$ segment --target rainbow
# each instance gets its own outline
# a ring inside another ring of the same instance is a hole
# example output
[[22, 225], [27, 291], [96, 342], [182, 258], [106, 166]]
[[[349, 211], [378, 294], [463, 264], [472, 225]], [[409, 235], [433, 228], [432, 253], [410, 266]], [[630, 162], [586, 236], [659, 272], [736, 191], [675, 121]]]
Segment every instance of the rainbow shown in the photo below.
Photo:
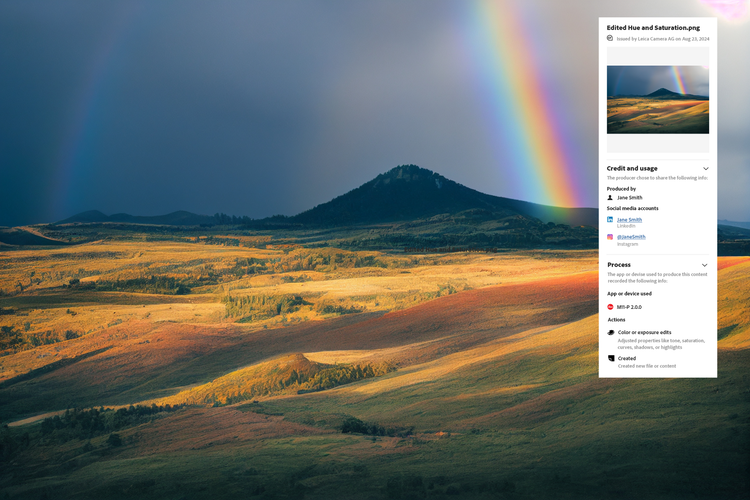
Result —
[[679, 93], [686, 94], [685, 87], [681, 75], [677, 66], [671, 66], [672, 74], [674, 79], [674, 83]]
[[491, 135], [490, 140], [495, 144], [497, 161], [502, 163], [512, 177], [522, 199], [562, 207], [581, 206], [582, 197], [577, 184], [573, 142], [565, 137], [565, 115], [559, 108], [561, 99], [554, 98], [535, 62], [532, 39], [533, 30], [524, 25], [524, 20], [511, 2], [476, 0], [470, 3], [468, 38], [473, 59], [483, 81], [482, 87], [487, 95], [484, 104]]
[[144, 4], [134, 2], [119, 10], [111, 26], [106, 31], [107, 35], [92, 54], [81, 82], [75, 103], [61, 133], [61, 139], [58, 145], [55, 165], [54, 196], [50, 196], [51, 212], [62, 216], [69, 216], [72, 209], [81, 209], [74, 206], [73, 192], [84, 184], [94, 168], [90, 155], [91, 144], [95, 143], [95, 137], [103, 125], [101, 117], [105, 114], [104, 91], [111, 68], [116, 64], [116, 57]]

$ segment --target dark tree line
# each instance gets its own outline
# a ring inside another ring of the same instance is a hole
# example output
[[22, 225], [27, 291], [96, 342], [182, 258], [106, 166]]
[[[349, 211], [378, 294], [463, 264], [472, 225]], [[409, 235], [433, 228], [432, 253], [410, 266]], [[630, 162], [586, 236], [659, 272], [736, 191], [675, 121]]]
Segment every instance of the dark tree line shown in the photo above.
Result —
[[[183, 405], [166, 405], [158, 406], [153, 404], [149, 406], [131, 406], [118, 409], [93, 408], [89, 409], [68, 409], [63, 414], [44, 419], [37, 430], [21, 432], [5, 425], [0, 431], [0, 463], [12, 461], [18, 453], [30, 447], [55, 443], [63, 443], [73, 440], [87, 440], [97, 436], [109, 434], [105, 446], [114, 447], [121, 446], [124, 442], [116, 431], [137, 425], [158, 418], [159, 414], [173, 412], [180, 409]], [[92, 444], [88, 443], [84, 446], [84, 451], [93, 450]]]
[[89, 439], [96, 436], [112, 432], [138, 424], [149, 420], [159, 413], [176, 411], [181, 405], [166, 405], [158, 406], [153, 404], [149, 406], [133, 405], [115, 410], [102, 408], [82, 409], [68, 409], [63, 414], [47, 418], [42, 421], [40, 430], [43, 437], [49, 437], [59, 441], [67, 441], [73, 439]]
[[406, 437], [412, 435], [414, 427], [402, 428], [385, 427], [375, 423], [368, 423], [350, 415], [344, 421], [341, 426], [341, 433], [355, 433], [375, 436]]
[[96, 289], [104, 291], [135, 291], [149, 293], [176, 295], [182, 295], [190, 293], [190, 285], [183, 280], [172, 277], [160, 275], [153, 275], [148, 278], [135, 278], [123, 280], [118, 279], [114, 281], [103, 281], [96, 283]]
[[222, 213], [216, 213], [214, 217], [218, 225], [250, 225], [254, 220], [246, 216], [239, 217], [234, 215], [230, 216], [226, 214]]

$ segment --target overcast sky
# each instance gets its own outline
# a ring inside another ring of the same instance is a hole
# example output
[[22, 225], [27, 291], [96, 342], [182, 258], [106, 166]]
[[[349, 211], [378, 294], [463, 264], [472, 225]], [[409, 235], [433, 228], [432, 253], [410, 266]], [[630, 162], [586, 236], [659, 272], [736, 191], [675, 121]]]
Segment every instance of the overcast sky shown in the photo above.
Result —
[[701, 66], [682, 66], [678, 67], [666, 66], [607, 66], [607, 95], [646, 95], [663, 88], [676, 93], [683, 93], [675, 76], [676, 71], [686, 94], [705, 96], [709, 95], [709, 70]]
[[[472, 44], [476, 4], [470, 0], [356, 1], [347, 0], [223, 1], [3, 1], [0, 7], [0, 226], [56, 221], [87, 209], [152, 216], [182, 209], [202, 214], [225, 213], [259, 218], [277, 214], [293, 215], [352, 189], [399, 164], [415, 163], [482, 192], [546, 203], [520, 187], [521, 168], [513, 143], [504, 143], [487, 117], [492, 88], [482, 81], [490, 63], [504, 68], [506, 61], [487, 62]], [[599, 16], [708, 16], [713, 12], [699, 0], [537, 1], [515, 2], [518, 18], [511, 20], [525, 39], [509, 41], [533, 55], [542, 87], [551, 89], [572, 161], [570, 175], [579, 189], [579, 205], [597, 207], [597, 66]], [[750, 95], [749, 22], [719, 20], [719, 217], [733, 220], [750, 220]], [[508, 112], [504, 126], [514, 126], [520, 118]]]

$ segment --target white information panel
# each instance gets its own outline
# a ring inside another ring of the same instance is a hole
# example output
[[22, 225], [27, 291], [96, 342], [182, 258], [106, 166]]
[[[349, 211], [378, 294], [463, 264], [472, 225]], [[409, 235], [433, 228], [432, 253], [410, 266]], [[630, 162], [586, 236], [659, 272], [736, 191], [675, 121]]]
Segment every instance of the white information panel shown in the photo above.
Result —
[[717, 28], [716, 18], [599, 18], [599, 375], [603, 378], [705, 378], [717, 376]]

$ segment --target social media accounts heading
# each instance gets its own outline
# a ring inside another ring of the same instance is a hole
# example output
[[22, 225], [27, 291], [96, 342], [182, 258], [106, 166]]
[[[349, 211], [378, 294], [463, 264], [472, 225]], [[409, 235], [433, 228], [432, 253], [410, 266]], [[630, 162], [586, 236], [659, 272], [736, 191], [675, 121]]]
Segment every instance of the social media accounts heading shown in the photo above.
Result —
[[657, 211], [660, 209], [656, 206], [648, 207], [624, 206], [607, 206], [607, 210], [614, 211], [629, 211], [627, 210], [636, 211]]

